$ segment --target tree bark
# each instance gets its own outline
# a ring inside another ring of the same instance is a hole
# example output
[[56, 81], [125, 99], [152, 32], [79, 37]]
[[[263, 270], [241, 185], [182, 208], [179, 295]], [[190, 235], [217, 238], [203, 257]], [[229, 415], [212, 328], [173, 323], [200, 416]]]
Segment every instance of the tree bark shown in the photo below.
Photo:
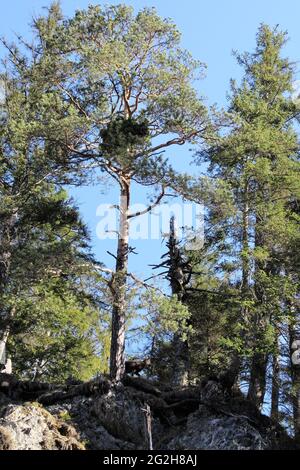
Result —
[[252, 401], [260, 410], [263, 404], [266, 388], [266, 369], [268, 357], [266, 353], [254, 353], [252, 360], [250, 377], [248, 393], [248, 400]]
[[299, 350], [300, 348], [295, 347], [296, 345], [300, 345], [300, 329], [296, 321], [295, 324], [289, 326], [289, 335], [290, 357], [290, 364], [292, 384], [292, 399], [293, 411], [294, 433], [295, 439], [300, 443], [300, 366], [294, 358], [295, 352]]
[[128, 213], [130, 201], [130, 178], [123, 177], [121, 181], [121, 193], [119, 209], [120, 213], [119, 218], [118, 244], [116, 260], [116, 267], [112, 282], [113, 301], [112, 320], [111, 350], [110, 355], [110, 375], [112, 380], [121, 381], [125, 372], [125, 331], [126, 297], [126, 291], [128, 267], [128, 254], [129, 228]]
[[[178, 243], [174, 215], [170, 220], [170, 232], [168, 244], [169, 252], [169, 262], [170, 264], [168, 276], [171, 284], [172, 294], [177, 296], [178, 300], [182, 301], [184, 295], [185, 279], [185, 275], [183, 269], [183, 261]], [[174, 351], [174, 358], [172, 378], [173, 385], [179, 385], [183, 386], [188, 385], [190, 363], [189, 356], [189, 349], [187, 341], [183, 341], [181, 337], [181, 332], [175, 333], [172, 346]]]
[[[241, 293], [242, 300], [247, 300], [249, 293], [250, 266], [249, 255], [249, 185], [247, 180], [244, 185], [244, 197], [242, 213], [242, 270]], [[241, 366], [241, 358], [238, 352], [234, 351], [232, 355], [228, 369], [224, 374], [231, 387], [237, 387], [238, 383]], [[247, 322], [248, 318], [248, 311], [247, 307], [243, 305], [241, 309], [241, 322]]]
[[[277, 422], [279, 421], [279, 404], [280, 382], [280, 369], [278, 357], [278, 351], [273, 352], [272, 371], [272, 384], [271, 407], [271, 413], [270, 415], [273, 420]], [[276, 338], [276, 342], [278, 346], [278, 338]]]
[[[266, 374], [268, 358], [267, 352], [262, 351], [266, 326], [269, 322], [269, 318], [265, 313], [261, 313], [260, 307], [266, 304], [266, 298], [263, 286], [262, 287], [256, 278], [254, 286], [256, 299], [256, 309], [255, 314], [253, 317], [253, 354], [250, 372], [250, 377], [248, 393], [248, 399], [252, 401], [260, 410], [262, 407], [266, 390]], [[256, 214], [255, 241], [255, 248], [264, 246], [263, 234], [258, 225], [259, 216]], [[255, 273], [257, 273], [261, 270], [268, 274], [272, 273], [272, 266], [266, 267], [259, 261], [255, 261]]]
[[11, 262], [13, 237], [15, 229], [15, 222], [17, 215], [17, 210], [15, 209], [7, 219], [2, 221], [1, 238], [0, 270], [0, 317], [3, 325], [0, 331], [0, 359], [5, 356], [6, 347], [11, 329], [11, 322], [15, 314], [15, 307], [6, 308], [4, 297], [9, 280], [9, 275], [11, 266]]

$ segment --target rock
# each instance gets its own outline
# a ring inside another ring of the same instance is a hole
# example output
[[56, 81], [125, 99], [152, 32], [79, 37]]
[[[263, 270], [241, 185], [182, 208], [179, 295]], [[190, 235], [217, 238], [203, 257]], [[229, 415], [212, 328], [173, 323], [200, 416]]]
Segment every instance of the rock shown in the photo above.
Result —
[[166, 448], [174, 450], [262, 450], [270, 448], [270, 441], [261, 434], [249, 421], [246, 417], [223, 416], [209, 412], [203, 404], [198, 411], [190, 415], [185, 428], [175, 437], [169, 442]]
[[125, 436], [117, 437], [109, 433], [108, 431], [101, 423], [98, 416], [96, 415], [94, 407], [98, 397], [90, 398], [76, 397], [68, 402], [55, 405], [48, 406], [47, 409], [52, 415], [59, 417], [66, 413], [69, 414], [71, 419], [70, 423], [75, 427], [80, 436], [80, 440], [85, 443], [87, 449], [100, 450], [104, 450], [108, 449], [113, 450], [133, 450], [137, 447], [132, 443], [126, 441]]
[[142, 410], [142, 405], [139, 401], [135, 399], [132, 393], [130, 394], [126, 388], [120, 386], [113, 389], [106, 394], [95, 399], [93, 406], [93, 411], [99, 421], [108, 431], [112, 435], [133, 443], [142, 447], [145, 442], [145, 427], [144, 414]]
[[[57, 450], [61, 449], [130, 450], [147, 449], [147, 438], [144, 409], [146, 405], [150, 405], [152, 421], [152, 432], [154, 449], [169, 450], [232, 450], [297, 449], [296, 444], [287, 434], [284, 429], [259, 412], [241, 393], [233, 395], [226, 392], [218, 380], [208, 379], [201, 386], [168, 390], [161, 389], [151, 381], [132, 378], [124, 384], [113, 384], [103, 378], [87, 384], [73, 385], [68, 390], [61, 386], [39, 396], [43, 403], [13, 403], [12, 394], [7, 392], [15, 390], [12, 376], [2, 375], [0, 383], [1, 387], [0, 394], [0, 449], [5, 450], [17, 449], [22, 450]], [[15, 386], [22, 389], [22, 382]]]
[[0, 420], [0, 450], [84, 450], [84, 446], [78, 439], [78, 435], [74, 428], [59, 420], [53, 416], [43, 408], [36, 404], [17, 405], [9, 404], [2, 412], [2, 416]]

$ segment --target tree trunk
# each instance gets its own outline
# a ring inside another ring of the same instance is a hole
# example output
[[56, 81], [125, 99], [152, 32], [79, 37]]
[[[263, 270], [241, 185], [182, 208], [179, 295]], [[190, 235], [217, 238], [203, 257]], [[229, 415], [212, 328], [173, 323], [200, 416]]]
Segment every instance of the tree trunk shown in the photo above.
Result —
[[0, 318], [3, 326], [0, 330], [0, 362], [6, 358], [6, 347], [10, 333], [11, 327], [11, 321], [15, 314], [15, 307], [10, 307], [9, 310], [5, 304], [4, 297], [8, 283], [11, 264], [11, 253], [15, 221], [17, 216], [17, 210], [15, 209], [6, 221], [2, 221], [1, 238], [0, 267]]
[[130, 178], [122, 178], [121, 185], [121, 194], [119, 210], [120, 210], [119, 222], [118, 245], [116, 260], [116, 267], [114, 276], [112, 282], [113, 301], [112, 320], [111, 352], [110, 355], [110, 375], [112, 380], [119, 381], [123, 378], [125, 371], [125, 327], [126, 305], [126, 292], [128, 264], [128, 252], [129, 230], [128, 213], [130, 201]]
[[[255, 315], [253, 315], [253, 335], [254, 339], [253, 344], [253, 352], [248, 393], [248, 399], [252, 401], [260, 410], [262, 407], [266, 390], [266, 376], [268, 357], [268, 353], [261, 350], [264, 344], [264, 336], [266, 329], [266, 327], [269, 323], [269, 317], [261, 311], [261, 306], [266, 304], [267, 299], [265, 294], [264, 287], [260, 285], [256, 277], [254, 286], [256, 299], [256, 308]], [[256, 214], [255, 241], [255, 248], [264, 246], [263, 234], [258, 224], [259, 216]], [[272, 273], [272, 266], [266, 266], [262, 264], [262, 262], [256, 260], [255, 265], [255, 275], [261, 271], [267, 274]]]
[[10, 317], [5, 320], [7, 322], [7, 326], [3, 330], [1, 335], [0, 344], [0, 372], [5, 372], [11, 374], [12, 372], [12, 364], [11, 359], [7, 357], [6, 349], [7, 345], [7, 343], [10, 333], [10, 323], [14, 316], [15, 312], [15, 308], [13, 307], [10, 312]]
[[[249, 257], [249, 192], [248, 181], [246, 181], [244, 187], [244, 197], [242, 219], [242, 271], [241, 294], [242, 300], [247, 300], [249, 293], [250, 264]], [[238, 352], [234, 351], [232, 355], [228, 369], [224, 374], [224, 375], [232, 387], [237, 387], [241, 365], [241, 358]], [[248, 309], [243, 305], [241, 309], [241, 322], [247, 322], [248, 318]]]
[[[177, 296], [178, 300], [182, 301], [184, 293], [185, 281], [185, 275], [183, 269], [183, 261], [178, 243], [174, 215], [170, 220], [170, 232], [168, 244], [169, 252], [169, 258], [170, 266], [168, 276], [171, 284], [172, 294]], [[183, 341], [181, 338], [181, 333], [179, 330], [179, 333], [174, 335], [172, 346], [174, 351], [174, 358], [172, 378], [173, 385], [179, 385], [183, 386], [188, 385], [188, 380], [190, 364], [189, 357], [189, 349], [187, 341]]]
[[[279, 353], [278, 349], [273, 353], [272, 364], [272, 384], [271, 407], [271, 413], [270, 415], [273, 420], [277, 422], [279, 421], [279, 403], [280, 381], [280, 369], [278, 357]], [[277, 348], [278, 348], [278, 336], [276, 339]]]
[[189, 358], [189, 349], [187, 341], [182, 341], [179, 335], [174, 335], [173, 343], [173, 347], [175, 352], [175, 359], [173, 367], [173, 376], [172, 381], [174, 385], [186, 386], [189, 382], [189, 365], [190, 367]]
[[294, 431], [295, 439], [300, 442], [300, 362], [299, 358], [300, 354], [300, 329], [295, 321], [295, 324], [289, 326], [289, 332], [290, 354], [290, 362], [292, 385], [292, 399], [293, 411]]
[[252, 360], [250, 378], [248, 393], [248, 400], [252, 401], [260, 410], [263, 404], [266, 388], [266, 369], [268, 357], [266, 353], [254, 353]]

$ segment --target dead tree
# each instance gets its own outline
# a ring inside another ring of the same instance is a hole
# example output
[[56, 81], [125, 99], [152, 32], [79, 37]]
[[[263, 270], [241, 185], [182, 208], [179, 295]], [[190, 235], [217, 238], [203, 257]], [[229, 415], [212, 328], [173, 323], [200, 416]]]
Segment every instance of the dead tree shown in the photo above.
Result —
[[[178, 300], [184, 302], [186, 291], [186, 287], [191, 278], [192, 270], [189, 260], [184, 257], [180, 246], [177, 234], [175, 217], [173, 215], [170, 220], [170, 227], [169, 238], [167, 244], [168, 252], [161, 257], [165, 260], [158, 265], [154, 266], [154, 269], [159, 268], [166, 268], [165, 274], [170, 284], [173, 295], [176, 295]], [[179, 330], [174, 334], [172, 348], [174, 352], [174, 358], [172, 362], [172, 382], [177, 385], [188, 385], [188, 376], [190, 364], [188, 342], [182, 340], [182, 332], [179, 325]]]

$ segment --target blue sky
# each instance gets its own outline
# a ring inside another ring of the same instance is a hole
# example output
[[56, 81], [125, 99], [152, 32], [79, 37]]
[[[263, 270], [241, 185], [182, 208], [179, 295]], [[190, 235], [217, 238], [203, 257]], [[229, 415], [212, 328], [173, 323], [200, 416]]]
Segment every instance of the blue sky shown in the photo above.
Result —
[[[182, 33], [182, 45], [192, 53], [194, 57], [208, 64], [206, 78], [197, 85], [200, 94], [206, 96], [208, 104], [216, 103], [220, 106], [226, 106], [226, 95], [228, 91], [230, 78], [240, 79], [241, 72], [232, 55], [232, 50], [252, 51], [255, 46], [255, 34], [260, 23], [264, 22], [274, 26], [279, 24], [280, 28], [288, 31], [290, 38], [285, 50], [286, 54], [298, 64], [300, 57], [300, 30], [299, 26], [300, 4], [297, 0], [254, 0], [250, 1], [242, 0], [133, 0], [103, 2], [88, 0], [62, 0], [61, 4], [66, 15], [72, 15], [77, 8], [85, 8], [90, 4], [114, 4], [123, 3], [134, 6], [136, 10], [146, 6], [155, 6], [161, 16], [173, 19]], [[103, 193], [103, 188], [93, 187], [71, 190], [91, 231], [94, 250], [98, 258], [111, 266], [113, 259], [106, 254], [106, 250], [115, 251], [116, 241], [99, 240], [96, 235], [96, 227], [100, 217], [95, 216], [98, 205], [105, 202], [112, 204], [117, 203], [117, 194], [112, 188]], [[32, 17], [40, 13], [43, 7], [51, 3], [47, 0], [12, 0], [1, 2], [0, 35], [12, 39], [15, 32], [28, 37], [30, 33], [29, 23]], [[160, 255], [165, 251], [160, 240], [141, 240], [132, 242], [140, 256], [132, 255], [129, 267], [141, 276], [149, 274], [148, 264], [159, 262]], [[176, 166], [188, 171], [191, 152], [182, 148], [169, 150], [169, 156], [175, 159]], [[138, 202], [139, 192], [135, 192], [133, 202]]]

